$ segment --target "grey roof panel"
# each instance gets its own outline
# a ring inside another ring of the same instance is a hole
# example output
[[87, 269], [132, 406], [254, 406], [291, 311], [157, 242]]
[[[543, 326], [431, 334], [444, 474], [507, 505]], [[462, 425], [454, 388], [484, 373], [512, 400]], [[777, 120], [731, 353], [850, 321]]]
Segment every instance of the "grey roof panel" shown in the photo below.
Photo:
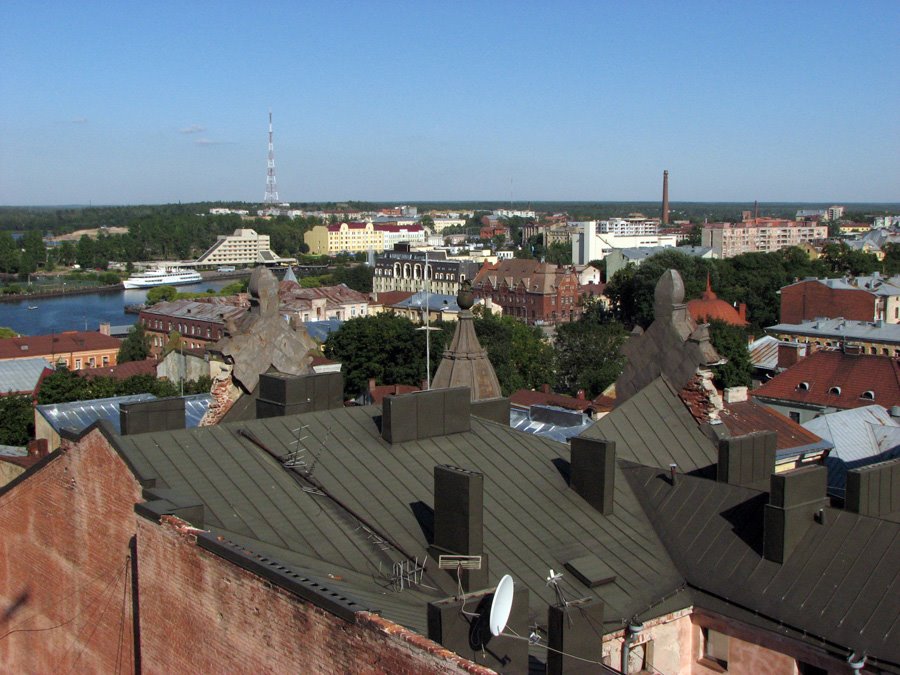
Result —
[[33, 392], [36, 388], [41, 376], [45, 369], [55, 369], [45, 359], [38, 357], [34, 358], [4, 360], [0, 361], [0, 393], [17, 392]]
[[706, 469], [717, 461], [717, 450], [712, 443], [700, 430], [690, 413], [664, 378], [660, 377], [583, 432], [581, 436], [587, 438], [599, 438], [615, 441], [618, 459], [656, 467], [667, 467], [674, 462], [682, 473]]

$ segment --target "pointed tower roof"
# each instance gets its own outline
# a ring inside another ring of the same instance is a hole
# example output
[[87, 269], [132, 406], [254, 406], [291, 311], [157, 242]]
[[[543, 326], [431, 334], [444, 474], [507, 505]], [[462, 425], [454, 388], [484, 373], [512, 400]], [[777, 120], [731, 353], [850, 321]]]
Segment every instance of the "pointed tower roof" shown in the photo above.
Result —
[[297, 282], [297, 279], [293, 271], [292, 267], [289, 266], [286, 271], [282, 280], [283, 281], [290, 281]]
[[457, 299], [460, 310], [456, 329], [449, 347], [445, 352], [432, 382], [432, 388], [447, 388], [465, 386], [470, 388], [472, 401], [502, 397], [501, 389], [495, 372], [488, 358], [486, 350], [481, 347], [475, 332], [471, 307], [475, 304], [469, 283], [463, 281]]

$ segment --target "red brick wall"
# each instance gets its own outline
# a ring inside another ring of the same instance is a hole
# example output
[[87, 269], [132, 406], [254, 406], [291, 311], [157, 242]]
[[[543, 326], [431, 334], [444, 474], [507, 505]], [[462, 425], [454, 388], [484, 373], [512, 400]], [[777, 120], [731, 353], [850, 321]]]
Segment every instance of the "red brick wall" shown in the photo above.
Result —
[[132, 666], [130, 575], [128, 569], [129, 542], [134, 530], [133, 503], [141, 498], [139, 486], [118, 456], [95, 429], [75, 451], [62, 451], [34, 474], [0, 493], [0, 637], [0, 672], [115, 672], [117, 660], [125, 671]]
[[820, 317], [842, 317], [849, 320], [866, 321], [873, 321], [875, 313], [875, 297], [867, 291], [851, 289], [832, 289], [817, 281], [805, 281], [781, 289], [781, 322], [794, 324]]
[[176, 518], [164, 517], [162, 525], [138, 518], [139, 578], [141, 605], [141, 640], [144, 671], [161, 673], [200, 672], [406, 673], [490, 673], [420, 636], [371, 614], [359, 613], [353, 624], [294, 596], [250, 572], [196, 545], [190, 526]]

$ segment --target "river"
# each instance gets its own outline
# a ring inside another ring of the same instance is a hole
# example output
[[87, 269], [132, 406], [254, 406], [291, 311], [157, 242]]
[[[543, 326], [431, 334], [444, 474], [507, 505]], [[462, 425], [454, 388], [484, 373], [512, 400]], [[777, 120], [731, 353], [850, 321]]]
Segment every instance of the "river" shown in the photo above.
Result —
[[[136, 321], [137, 315], [124, 313], [125, 306], [145, 302], [147, 290], [124, 290], [113, 292], [73, 295], [38, 299], [26, 299], [16, 302], [0, 302], [0, 327], [8, 327], [23, 335], [40, 335], [72, 330], [98, 331], [100, 322], [108, 322], [112, 325], [130, 325]], [[178, 287], [179, 292], [202, 292], [208, 289], [218, 290], [235, 281], [234, 279], [207, 281]], [[34, 305], [37, 309], [27, 309]]]

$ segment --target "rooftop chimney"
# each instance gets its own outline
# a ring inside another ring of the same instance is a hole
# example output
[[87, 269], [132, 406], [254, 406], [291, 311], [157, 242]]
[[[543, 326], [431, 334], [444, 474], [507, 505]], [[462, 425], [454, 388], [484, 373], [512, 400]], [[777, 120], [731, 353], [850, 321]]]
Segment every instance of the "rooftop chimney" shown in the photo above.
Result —
[[469, 388], [464, 387], [448, 389], [436, 389], [385, 398], [382, 408], [382, 438], [391, 444], [395, 443], [445, 435], [469, 430], [471, 426], [471, 404]]
[[570, 441], [571, 453], [571, 487], [600, 513], [608, 515], [613, 513], [613, 501], [615, 477], [615, 442], [599, 439], [592, 439], [574, 436]]
[[176, 397], [155, 400], [120, 404], [119, 409], [121, 435], [125, 435], [143, 433], [181, 429], [185, 429], [185, 402], [183, 398]]
[[806, 467], [783, 473], [771, 475], [769, 504], [765, 505], [764, 526], [763, 557], [768, 560], [780, 563], [784, 563], [815, 522], [816, 515], [829, 504], [826, 495], [827, 470], [823, 465]]
[[796, 342], [778, 342], [777, 365], [777, 369], [786, 369], [791, 367], [803, 358], [801, 352], [804, 345]]
[[894, 459], [851, 470], [847, 474], [845, 510], [874, 517], [900, 510], [900, 459]]
[[775, 471], [776, 449], [776, 433], [769, 431], [764, 431], [719, 440], [717, 471], [717, 481], [748, 487], [764, 482]]
[[[434, 469], [434, 543], [429, 552], [436, 558], [443, 555], [481, 556], [480, 569], [460, 569], [460, 580], [466, 591], [485, 587], [488, 581], [488, 567], [483, 544], [483, 474], [447, 465], [436, 465]], [[450, 572], [456, 578], [456, 569]]]

